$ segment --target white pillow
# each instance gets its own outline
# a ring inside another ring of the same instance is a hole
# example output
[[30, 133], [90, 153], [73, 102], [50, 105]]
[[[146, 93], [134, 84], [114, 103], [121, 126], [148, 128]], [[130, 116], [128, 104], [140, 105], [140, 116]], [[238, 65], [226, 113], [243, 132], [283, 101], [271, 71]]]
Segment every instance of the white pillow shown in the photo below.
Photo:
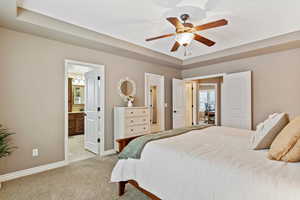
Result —
[[283, 113], [276, 113], [269, 115], [268, 119], [261, 123], [257, 125], [256, 131], [253, 135], [251, 141], [251, 148], [255, 150], [268, 149], [271, 145], [274, 140], [279, 133], [289, 122], [289, 120], [287, 114]]

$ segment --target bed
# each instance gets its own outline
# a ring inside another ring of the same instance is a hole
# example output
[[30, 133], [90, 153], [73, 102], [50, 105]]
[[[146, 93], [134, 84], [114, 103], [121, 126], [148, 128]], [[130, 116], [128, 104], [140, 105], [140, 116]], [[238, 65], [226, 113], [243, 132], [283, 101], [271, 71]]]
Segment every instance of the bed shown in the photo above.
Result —
[[300, 199], [300, 163], [287, 163], [268, 160], [266, 156], [267, 151], [254, 151], [249, 148], [249, 142], [253, 131], [224, 127], [211, 127], [200, 130], [194, 130], [181, 135], [169, 138], [153, 141], [147, 144], [144, 148], [140, 159], [124, 159], [118, 161], [112, 172], [111, 181], [120, 183], [120, 195], [125, 191], [123, 187], [128, 181], [133, 184], [139, 189], [153, 199], [174, 200], [194, 200], [192, 199], [214, 200], [296, 200]]

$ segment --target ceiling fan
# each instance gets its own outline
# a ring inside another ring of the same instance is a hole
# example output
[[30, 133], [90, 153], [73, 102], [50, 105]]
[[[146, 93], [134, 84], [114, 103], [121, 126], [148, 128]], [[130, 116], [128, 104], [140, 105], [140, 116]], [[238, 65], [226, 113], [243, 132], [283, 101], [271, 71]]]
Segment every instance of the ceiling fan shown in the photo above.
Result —
[[177, 32], [173, 33], [167, 34], [156, 37], [146, 39], [146, 41], [150, 41], [158, 39], [170, 37], [175, 35], [175, 43], [171, 49], [171, 52], [175, 52], [181, 46], [187, 46], [192, 42], [190, 41], [195, 40], [208, 46], [212, 46], [216, 43], [215, 42], [208, 39], [195, 32], [218, 27], [228, 24], [228, 21], [224, 19], [219, 20], [205, 24], [201, 25], [195, 26], [191, 23], [189, 23], [185, 22], [191, 17], [187, 14], [184, 14], [180, 16], [180, 18], [183, 22], [182, 24], [179, 19], [175, 17], [170, 17], [166, 19], [171, 23], [171, 24], [175, 26]]

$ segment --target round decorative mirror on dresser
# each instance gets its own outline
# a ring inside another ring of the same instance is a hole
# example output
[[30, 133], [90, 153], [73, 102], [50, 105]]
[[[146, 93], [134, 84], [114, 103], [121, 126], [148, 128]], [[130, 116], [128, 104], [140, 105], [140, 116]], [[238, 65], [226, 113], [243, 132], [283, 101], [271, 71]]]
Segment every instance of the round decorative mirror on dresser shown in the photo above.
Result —
[[120, 96], [125, 102], [132, 103], [134, 99], [134, 97], [136, 93], [136, 86], [135, 82], [127, 77], [128, 78], [122, 79], [120, 80], [118, 84], [118, 91]]

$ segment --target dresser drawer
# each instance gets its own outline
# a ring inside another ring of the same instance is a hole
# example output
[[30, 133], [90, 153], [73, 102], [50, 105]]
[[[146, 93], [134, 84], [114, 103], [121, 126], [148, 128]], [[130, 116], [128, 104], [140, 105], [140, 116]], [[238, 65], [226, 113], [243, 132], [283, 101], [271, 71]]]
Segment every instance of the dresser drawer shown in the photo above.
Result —
[[149, 127], [146, 123], [145, 125], [140, 125], [126, 128], [126, 131], [125, 136], [135, 136], [133, 135], [148, 133], [149, 131]]
[[148, 122], [147, 123], [148, 118], [147, 116], [143, 116], [141, 117], [136, 117], [126, 118], [126, 127], [138, 125], [143, 124], [147, 124]]
[[148, 109], [130, 109], [126, 110], [126, 116], [129, 117], [139, 116], [143, 116], [148, 114]]

